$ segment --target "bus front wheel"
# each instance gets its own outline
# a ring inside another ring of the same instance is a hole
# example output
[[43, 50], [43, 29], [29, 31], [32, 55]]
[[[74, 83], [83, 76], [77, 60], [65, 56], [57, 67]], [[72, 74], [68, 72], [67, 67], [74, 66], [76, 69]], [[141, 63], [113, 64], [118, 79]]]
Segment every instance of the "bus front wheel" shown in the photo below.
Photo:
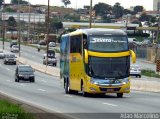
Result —
[[88, 97], [90, 95], [88, 93], [84, 91], [84, 85], [82, 81], [81, 86], [82, 95], [85, 97]]
[[123, 93], [117, 93], [117, 97], [120, 98], [122, 98], [123, 97]]

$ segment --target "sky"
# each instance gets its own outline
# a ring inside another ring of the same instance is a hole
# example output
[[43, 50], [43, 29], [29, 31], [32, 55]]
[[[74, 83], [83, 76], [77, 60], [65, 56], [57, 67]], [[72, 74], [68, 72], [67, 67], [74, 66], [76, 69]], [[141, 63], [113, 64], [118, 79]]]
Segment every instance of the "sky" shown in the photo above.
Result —
[[[119, 2], [121, 5], [122, 6], [125, 8], [130, 8], [130, 6], [134, 6], [141, 5], [147, 10], [153, 10], [153, 0], [91, 0], [93, 1], [93, 5], [98, 3], [99, 2], [107, 3], [108, 4], [113, 6], [116, 2]], [[83, 8], [84, 5], [88, 5], [90, 4], [90, 0], [69, 0], [71, 1], [71, 5], [67, 6], [69, 7], [76, 8]], [[29, 1], [30, 3], [35, 5], [36, 4], [43, 4], [47, 5], [48, 4], [48, 0], [26, 0], [24, 1]], [[50, 5], [59, 6], [63, 6], [62, 2], [60, 1], [62, 0], [50, 0]], [[7, 3], [10, 3], [10, 0], [3, 0]]]

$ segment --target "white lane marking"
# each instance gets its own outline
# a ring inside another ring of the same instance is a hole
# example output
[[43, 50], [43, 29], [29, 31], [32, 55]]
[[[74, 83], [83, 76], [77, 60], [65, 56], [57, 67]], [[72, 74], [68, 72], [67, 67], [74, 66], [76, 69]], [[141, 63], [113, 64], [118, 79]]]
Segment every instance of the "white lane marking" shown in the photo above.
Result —
[[20, 84], [22, 86], [26, 86], [24, 84]]
[[7, 82], [11, 82], [11, 80], [6, 80]]
[[114, 104], [104, 102], [103, 104], [105, 105], [114, 106], [119, 106]]
[[47, 90], [41, 89], [37, 89], [40, 91], [46, 92], [45, 91]]
[[7, 68], [5, 68], [9, 71], [11, 69]]
[[46, 83], [48, 81], [42, 80], [41, 81]]
[[70, 95], [65, 95], [63, 96], [70, 97], [74, 97]]

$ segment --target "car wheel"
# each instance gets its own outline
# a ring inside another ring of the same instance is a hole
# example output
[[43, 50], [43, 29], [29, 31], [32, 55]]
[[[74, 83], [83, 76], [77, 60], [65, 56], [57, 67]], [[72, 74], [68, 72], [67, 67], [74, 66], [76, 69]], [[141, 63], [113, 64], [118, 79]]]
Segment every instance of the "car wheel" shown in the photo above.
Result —
[[32, 79], [31, 82], [35, 82], [35, 79]]
[[19, 82], [19, 79], [17, 77], [17, 82]]
[[17, 79], [15, 77], [15, 82], [17, 82]]
[[141, 75], [139, 75], [139, 78], [141, 78]]
[[117, 93], [117, 97], [120, 98], [122, 98], [123, 97], [123, 93]]

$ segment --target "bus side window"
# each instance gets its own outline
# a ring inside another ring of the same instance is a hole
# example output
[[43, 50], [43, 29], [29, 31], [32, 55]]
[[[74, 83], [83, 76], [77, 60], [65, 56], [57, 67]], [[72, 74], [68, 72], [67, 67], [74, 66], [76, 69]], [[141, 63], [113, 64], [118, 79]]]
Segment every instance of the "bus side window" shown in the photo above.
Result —
[[71, 36], [70, 45], [70, 52], [73, 53], [78, 53], [82, 54], [82, 39], [81, 35], [77, 36]]

